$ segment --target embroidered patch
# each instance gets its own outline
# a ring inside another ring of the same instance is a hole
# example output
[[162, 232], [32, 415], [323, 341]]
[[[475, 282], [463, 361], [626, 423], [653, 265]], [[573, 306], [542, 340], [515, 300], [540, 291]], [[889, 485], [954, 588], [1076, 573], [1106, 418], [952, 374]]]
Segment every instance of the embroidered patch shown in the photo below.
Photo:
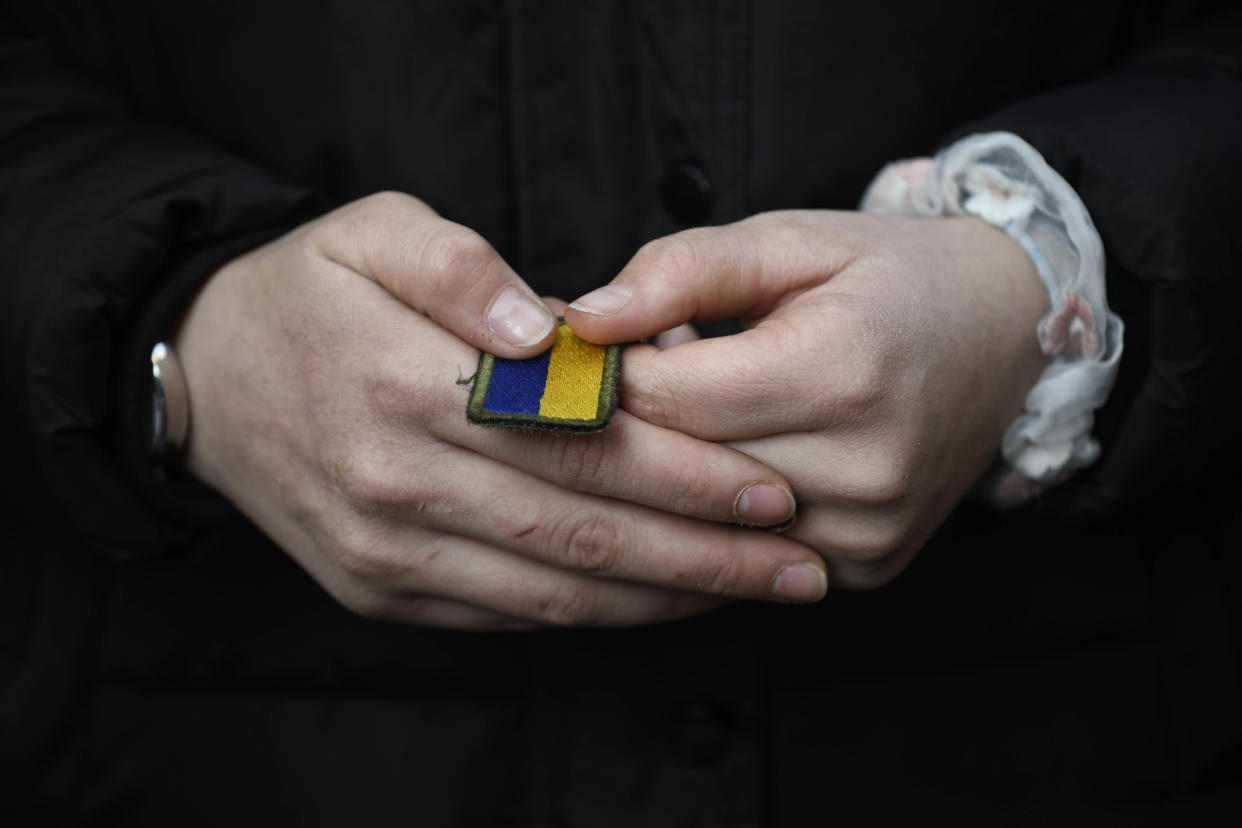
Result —
[[526, 360], [502, 359], [487, 353], [481, 355], [467, 410], [468, 420], [481, 425], [577, 432], [596, 432], [606, 426], [617, 406], [617, 384], [620, 367], [621, 345], [600, 346], [581, 340], [561, 319], [553, 346], [543, 354]]

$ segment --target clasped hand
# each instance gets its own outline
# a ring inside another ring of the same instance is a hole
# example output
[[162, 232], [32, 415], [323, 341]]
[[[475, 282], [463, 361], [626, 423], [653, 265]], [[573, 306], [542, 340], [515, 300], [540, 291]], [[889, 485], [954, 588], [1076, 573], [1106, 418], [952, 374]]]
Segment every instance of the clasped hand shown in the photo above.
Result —
[[487, 628], [542, 624], [639, 624], [704, 612], [728, 598], [806, 601], [821, 598], [827, 585], [823, 561], [811, 548], [775, 534], [728, 524], [775, 525], [786, 521], [795, 509], [787, 479], [739, 451], [654, 425], [620, 410], [605, 433], [587, 436], [536, 435], [474, 426], [463, 415], [468, 390], [457, 382], [473, 372], [479, 349], [515, 359], [533, 356], [552, 344], [554, 320], [548, 309], [477, 233], [443, 219], [413, 197], [388, 193], [354, 202], [230, 263], [213, 275], [192, 304], [175, 340], [190, 390], [192, 425], [187, 458], [190, 471], [224, 494], [345, 606], [368, 616], [444, 626]]
[[[598, 342], [630, 342], [695, 320], [744, 315], [750, 328], [736, 337], [626, 350], [621, 409], [603, 434], [571, 437], [492, 430], [467, 424], [460, 377], [472, 373], [479, 348], [512, 359], [534, 356], [555, 336], [550, 311], [481, 237], [406, 195], [379, 194], [348, 205], [226, 265], [207, 282], [176, 335], [193, 405], [188, 468], [231, 500], [346, 607], [367, 615], [409, 622], [469, 628], [646, 623], [703, 612], [730, 598], [817, 601], [826, 587], [825, 567], [842, 586], [872, 586], [899, 572], [994, 455], [1003, 429], [1041, 368], [1033, 330], [1046, 300], [1022, 250], [992, 228], [972, 220], [915, 221], [822, 211], [768, 214], [724, 227], [690, 230], [646, 245], [611, 285], [576, 302], [565, 314], [578, 334]], [[738, 525], [780, 525], [794, 513], [793, 493], [799, 503], [797, 524], [783, 536]]]
[[1047, 308], [1047, 297], [1028, 254], [1002, 232], [976, 219], [912, 219], [827, 211], [790, 211], [758, 215], [732, 225], [691, 230], [647, 244], [612, 283], [572, 303], [565, 317], [581, 336], [600, 343], [633, 341], [691, 320], [741, 316], [746, 330], [737, 336], [697, 341], [660, 351], [650, 345], [627, 352], [622, 380], [624, 406], [644, 421], [710, 441], [724, 442], [784, 473], [799, 503], [797, 524], [787, 534], [825, 557], [835, 586], [875, 587], [898, 574], [996, 456], [1004, 428], [1018, 413], [1044, 365], [1035, 327]]

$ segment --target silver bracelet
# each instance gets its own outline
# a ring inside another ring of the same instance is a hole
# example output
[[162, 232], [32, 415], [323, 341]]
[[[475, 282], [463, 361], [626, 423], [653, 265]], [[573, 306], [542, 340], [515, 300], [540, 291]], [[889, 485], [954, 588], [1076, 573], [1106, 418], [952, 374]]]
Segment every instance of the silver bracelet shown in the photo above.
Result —
[[178, 460], [188, 437], [190, 412], [187, 387], [181, 367], [170, 345], [161, 341], [155, 345], [151, 352], [152, 380], [152, 419], [149, 452], [152, 460], [161, 466], [167, 466]]

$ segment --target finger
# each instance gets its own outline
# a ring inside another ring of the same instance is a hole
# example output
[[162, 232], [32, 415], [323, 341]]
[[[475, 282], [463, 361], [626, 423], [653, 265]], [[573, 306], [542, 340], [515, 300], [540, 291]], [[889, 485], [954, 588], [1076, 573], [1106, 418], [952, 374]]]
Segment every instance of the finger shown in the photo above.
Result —
[[[858, 355], [858, 344], [844, 339], [824, 342], [813, 356], [805, 351], [805, 337], [791, 334], [786, 321], [764, 321], [756, 327], [733, 336], [694, 341], [663, 351], [649, 345], [626, 348], [619, 384], [619, 405], [644, 421], [710, 441], [739, 440], [792, 431], [837, 428], [861, 421], [875, 389], [876, 378], [867, 375], [869, 358]], [[831, 325], [828, 316], [818, 324]]]
[[453, 600], [414, 594], [397, 593], [376, 600], [373, 614], [386, 620], [414, 625], [473, 631], [504, 632], [519, 632], [539, 629], [544, 625], [531, 620], [515, 618], [495, 611]]
[[564, 317], [579, 336], [599, 344], [640, 340], [692, 320], [712, 320], [741, 315], [760, 316], [774, 307], [787, 295], [842, 269], [855, 255], [847, 232], [829, 239], [822, 222], [814, 227], [801, 212], [761, 214], [730, 225], [691, 229], [645, 244], [611, 283], [573, 301]]
[[771, 468], [729, 448], [704, 442], [668, 429], [654, 427], [618, 410], [605, 430], [596, 434], [565, 434], [486, 428], [469, 423], [462, 415], [462, 392], [453, 379], [470, 357], [470, 349], [441, 330], [431, 330], [428, 345], [422, 352], [399, 352], [387, 364], [416, 378], [415, 390], [396, 395], [397, 405], [389, 407], [389, 415], [412, 429], [427, 429], [435, 439], [481, 454], [566, 488], [649, 505], [666, 511], [697, 518], [755, 526], [778, 525], [788, 520], [795, 506], [787, 480]]
[[788, 533], [811, 546], [823, 556], [834, 589], [864, 590], [878, 588], [893, 580], [913, 561], [927, 535], [897, 543], [893, 536], [892, 523], [881, 514], [871, 513], [845, 503], [821, 504], [807, 512]]
[[[818, 555], [802, 545], [770, 533], [693, 520], [635, 504], [568, 491], [464, 449], [454, 449], [438, 455], [433, 469], [424, 463], [419, 473], [435, 476], [439, 502], [428, 503], [425, 485], [406, 509], [412, 520], [567, 570], [676, 589], [745, 598], [784, 601], [814, 601], [822, 597], [827, 578]], [[400, 503], [393, 503], [395, 513], [401, 513]]]
[[369, 618], [462, 629], [518, 630], [544, 626], [621, 626], [654, 623], [700, 614], [723, 605], [725, 598], [598, 578], [554, 567], [462, 536], [433, 532], [417, 526], [409, 526], [385, 533], [382, 540], [354, 548], [325, 548], [299, 526], [291, 528], [298, 541], [289, 547], [295, 558], [334, 598], [351, 611]]
[[657, 348], [664, 350], [683, 344], [700, 339], [700, 335], [693, 325], [686, 323], [656, 335], [654, 343]]
[[417, 624], [418, 602], [430, 597], [460, 605], [454, 612], [438, 602], [430, 607], [437, 621], [471, 622], [488, 618], [486, 613], [537, 625], [566, 626], [622, 626], [655, 623], [703, 613], [725, 603], [722, 598], [593, 577], [552, 566], [461, 536], [409, 536], [395, 554], [405, 560], [405, 569], [385, 577], [381, 587], [390, 594], [377, 602], [381, 612], [401, 618], [412, 613]]
[[736, 450], [645, 423], [623, 411], [617, 411], [606, 430], [596, 434], [522, 433], [504, 429], [488, 429], [470, 425], [456, 412], [444, 416], [431, 425], [433, 435], [566, 488], [642, 504], [689, 517], [759, 526], [784, 524], [793, 516], [795, 505], [788, 481], [774, 470]]
[[557, 297], [545, 296], [541, 299], [552, 313], [558, 316], [563, 316], [568, 306], [566, 301]]
[[896, 461], [891, 448], [851, 435], [788, 434], [737, 443], [736, 448], [783, 469], [798, 483], [798, 492], [805, 505], [787, 536], [812, 548], [826, 560], [834, 588], [867, 589], [883, 585], [903, 571], [952, 504], [945, 500], [941, 512], [927, 514], [916, 524], [909, 510], [910, 464], [919, 460]]
[[555, 339], [556, 317], [481, 235], [466, 227], [444, 220], [420, 200], [400, 193], [382, 193], [351, 203], [316, 223], [313, 237], [322, 253], [334, 262], [375, 281], [412, 308], [434, 320], [444, 328], [478, 348], [506, 358], [528, 358], [547, 349]]

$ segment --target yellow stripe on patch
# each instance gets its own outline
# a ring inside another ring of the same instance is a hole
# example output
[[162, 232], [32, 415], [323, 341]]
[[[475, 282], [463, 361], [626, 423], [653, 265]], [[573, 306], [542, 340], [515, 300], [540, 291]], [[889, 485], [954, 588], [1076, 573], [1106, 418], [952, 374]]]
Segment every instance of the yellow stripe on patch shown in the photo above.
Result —
[[577, 337], [565, 323], [558, 328], [556, 341], [552, 349], [545, 388], [539, 411], [539, 416], [569, 419], [592, 420], [597, 416], [604, 365], [607, 348], [587, 342]]

